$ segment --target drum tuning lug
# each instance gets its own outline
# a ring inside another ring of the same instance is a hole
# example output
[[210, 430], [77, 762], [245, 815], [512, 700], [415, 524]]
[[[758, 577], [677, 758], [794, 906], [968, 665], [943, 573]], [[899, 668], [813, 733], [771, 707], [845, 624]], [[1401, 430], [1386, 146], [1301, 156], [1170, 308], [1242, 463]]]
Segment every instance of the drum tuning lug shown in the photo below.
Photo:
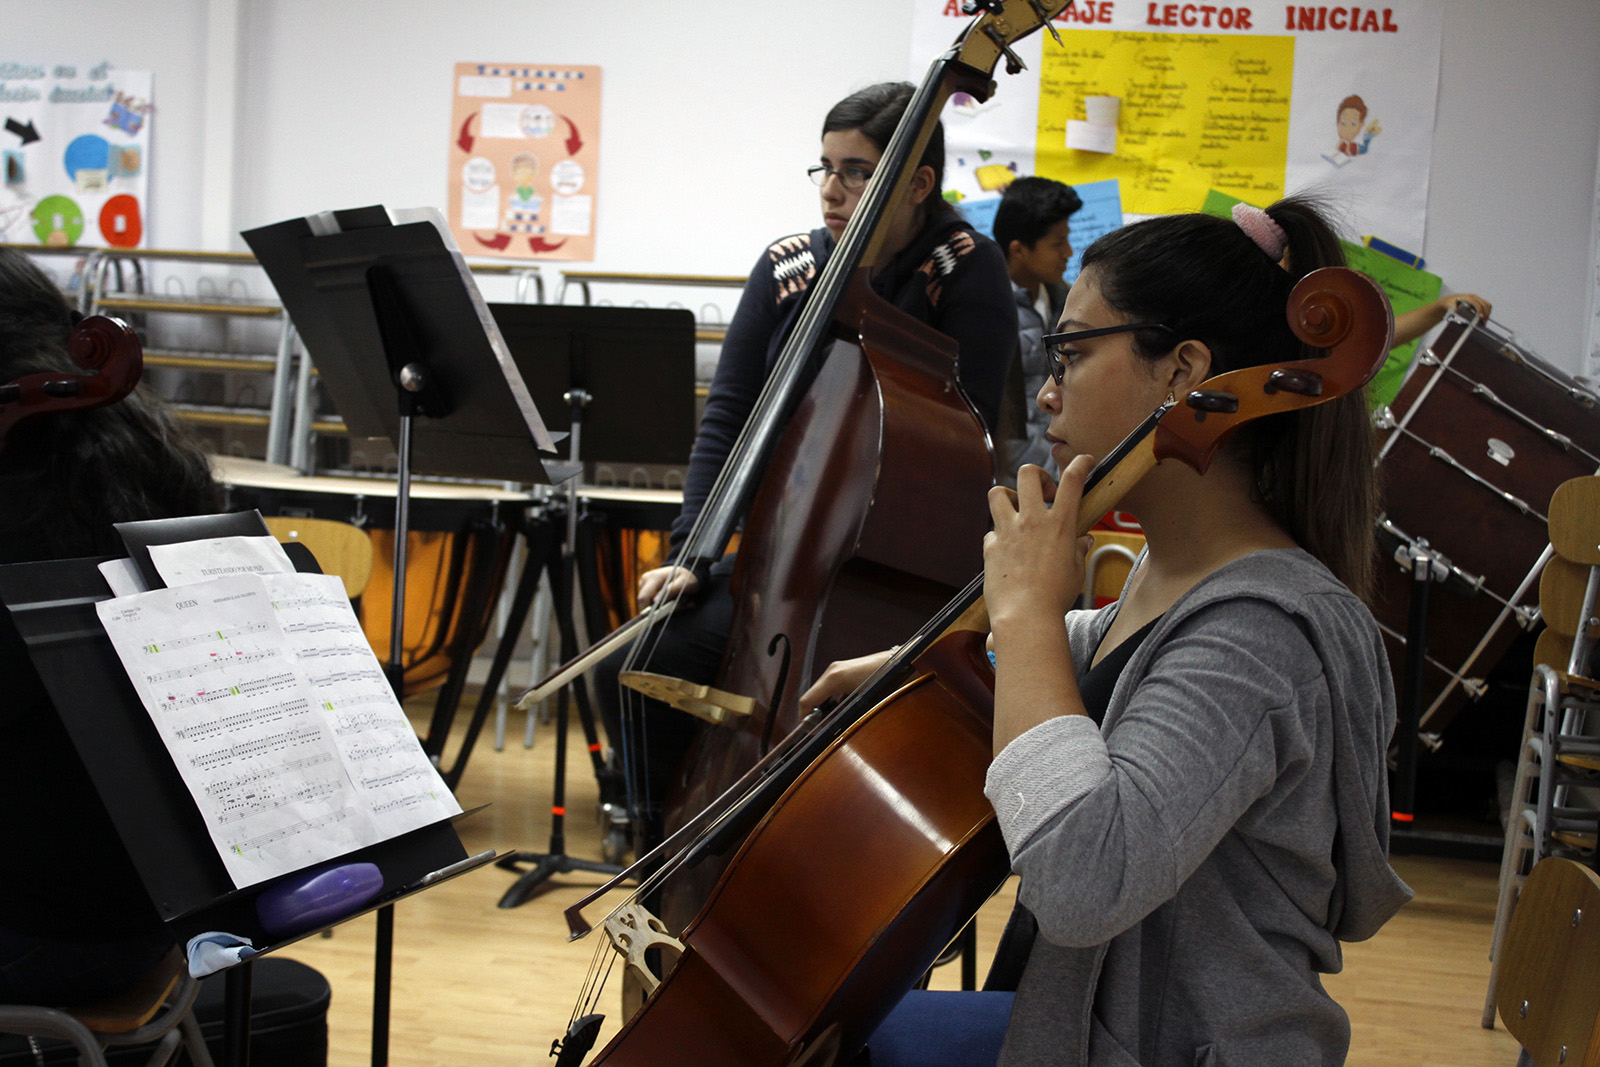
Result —
[[1442, 738], [1440, 734], [1433, 732], [1419, 732], [1418, 736], [1419, 740], [1430, 752], [1437, 753], [1442, 747]]
[[1319, 397], [1322, 393], [1322, 377], [1314, 371], [1302, 369], [1278, 369], [1270, 375], [1263, 390], [1269, 394], [1281, 391], [1311, 397]]
[[1219, 390], [1195, 390], [1188, 393], [1185, 399], [1187, 406], [1196, 411], [1198, 419], [1203, 419], [1206, 413], [1231, 414], [1238, 412], [1239, 402], [1235, 395]]
[[1372, 418], [1375, 427], [1384, 430], [1393, 429], [1397, 424], [1392, 409], [1387, 405], [1382, 405], [1373, 412]]
[[1544, 432], [1547, 438], [1553, 442], [1565, 452], [1570, 452], [1574, 449], [1572, 439], [1568, 436], [1555, 430], [1546, 428]]
[[1462, 678], [1461, 683], [1462, 689], [1474, 700], [1481, 699], [1489, 689], [1483, 679], [1474, 678]]
[[1439, 366], [1441, 362], [1438, 356], [1430, 349], [1417, 358], [1420, 365], [1434, 367]]
[[1516, 605], [1512, 609], [1519, 625], [1525, 630], [1531, 630], [1537, 625], [1541, 618], [1539, 610], [1536, 606], [1531, 607], [1523, 605]]

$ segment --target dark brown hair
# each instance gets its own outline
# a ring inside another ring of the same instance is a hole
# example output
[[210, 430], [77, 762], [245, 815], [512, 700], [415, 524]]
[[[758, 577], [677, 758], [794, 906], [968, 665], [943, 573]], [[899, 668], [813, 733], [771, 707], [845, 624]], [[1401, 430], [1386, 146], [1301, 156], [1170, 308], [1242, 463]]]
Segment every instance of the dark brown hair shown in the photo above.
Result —
[[[1084, 253], [1083, 269], [1093, 268], [1103, 299], [1128, 319], [1165, 322], [1183, 337], [1202, 340], [1213, 353], [1212, 375], [1246, 367], [1320, 356], [1290, 331], [1285, 310], [1290, 289], [1303, 275], [1321, 267], [1345, 264], [1339, 239], [1314, 200], [1296, 197], [1279, 201], [1265, 210], [1288, 236], [1288, 271], [1267, 255], [1230, 219], [1201, 214], [1165, 216], [1129, 225], [1100, 238]], [[1373, 436], [1364, 388], [1333, 401], [1250, 423], [1227, 446], [1250, 463], [1260, 499], [1291, 536], [1361, 597], [1369, 596], [1373, 575], [1377, 494], [1373, 468]], [[1134, 348], [1152, 361], [1172, 350], [1173, 335], [1159, 331], [1137, 331]]]
[[[0, 447], [0, 555], [4, 562], [122, 553], [112, 523], [213, 512], [221, 503], [205, 454], [187, 429], [168, 413], [157, 397], [141, 386], [119, 403], [100, 408], [40, 415], [15, 424]], [[0, 248], [0, 384], [38, 371], [84, 372], [68, 356], [67, 342], [72, 323], [66, 301], [51, 279], [23, 253]]]

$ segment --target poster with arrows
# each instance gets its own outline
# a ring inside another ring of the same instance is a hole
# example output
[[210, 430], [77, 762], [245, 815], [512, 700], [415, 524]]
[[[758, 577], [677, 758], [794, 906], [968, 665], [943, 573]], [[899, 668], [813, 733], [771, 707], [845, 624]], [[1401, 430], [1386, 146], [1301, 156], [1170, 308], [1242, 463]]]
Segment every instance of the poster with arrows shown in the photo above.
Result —
[[0, 201], [0, 242], [54, 246], [140, 247], [149, 228], [148, 189], [150, 130], [153, 109], [151, 72], [119, 70], [103, 63], [91, 68], [0, 61]]
[[521, 259], [593, 260], [598, 173], [601, 71], [599, 67], [462, 62], [455, 65], [449, 172], [449, 224], [464, 255]]

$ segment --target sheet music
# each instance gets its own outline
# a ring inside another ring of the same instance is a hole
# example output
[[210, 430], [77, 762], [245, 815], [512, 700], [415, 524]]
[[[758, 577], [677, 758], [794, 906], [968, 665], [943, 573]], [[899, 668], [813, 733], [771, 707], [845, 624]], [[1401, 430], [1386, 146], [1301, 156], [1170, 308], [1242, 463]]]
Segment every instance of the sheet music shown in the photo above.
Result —
[[240, 575], [104, 601], [96, 606], [104, 627], [197, 805], [232, 880], [241, 888], [450, 817], [461, 810], [424, 752], [373, 655], [337, 576], [269, 573]]
[[294, 566], [280, 543], [272, 535], [222, 537], [205, 540], [149, 546], [152, 564], [167, 586], [174, 587], [241, 574], [294, 573]]

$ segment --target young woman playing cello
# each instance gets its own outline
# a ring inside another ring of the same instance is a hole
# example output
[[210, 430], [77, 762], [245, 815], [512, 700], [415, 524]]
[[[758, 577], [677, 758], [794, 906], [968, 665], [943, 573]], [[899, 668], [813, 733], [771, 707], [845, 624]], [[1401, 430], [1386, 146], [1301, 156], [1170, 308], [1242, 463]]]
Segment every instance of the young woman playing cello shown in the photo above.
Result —
[[[1303, 273], [1342, 261], [1334, 233], [1312, 204], [1290, 198], [1263, 211], [1242, 205], [1233, 221], [1196, 214], [1152, 219], [1109, 234], [1090, 247], [1055, 334], [1044, 338], [1054, 377], [1039, 391], [1063, 480], [1054, 486], [1039, 467], [1023, 467], [1016, 492], [990, 491], [994, 529], [985, 540], [984, 589], [996, 666], [994, 753], [985, 791], [995, 809], [1021, 888], [996, 970], [1020, 973], [998, 1062], [1008, 1065], [1342, 1064], [1349, 1044], [1349, 1021], [1318, 979], [1340, 968], [1340, 941], [1369, 938], [1410, 895], [1387, 861], [1388, 813], [1385, 752], [1395, 721], [1394, 695], [1377, 626], [1362, 602], [1374, 554], [1371, 438], [1363, 393], [1247, 425], [1202, 474], [1171, 460], [1155, 466], [1119, 504], [1139, 518], [1149, 545], [1116, 603], [1098, 611], [1068, 612], [1081, 591], [1090, 539], [1077, 536], [1078, 502], [1090, 468], [1162, 402], [1228, 370], [1314, 356], [1289, 331], [1284, 311], [1289, 290]], [[835, 664], [801, 700], [804, 707], [850, 691], [884, 656]], [[899, 1053], [894, 1015], [871, 1043], [873, 1064], [954, 1062], [935, 1052]], [[922, 1032], [916, 1045], [973, 1061], [970, 1045]]]

